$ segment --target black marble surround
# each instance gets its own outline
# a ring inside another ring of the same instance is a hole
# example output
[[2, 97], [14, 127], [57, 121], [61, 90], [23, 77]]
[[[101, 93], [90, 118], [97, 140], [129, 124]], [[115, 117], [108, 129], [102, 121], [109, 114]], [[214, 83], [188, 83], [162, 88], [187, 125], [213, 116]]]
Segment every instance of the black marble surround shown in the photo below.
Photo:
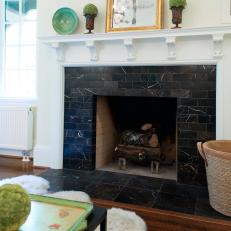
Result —
[[132, 66], [114, 67], [71, 67], [65, 68], [65, 93], [64, 138], [64, 168], [92, 170], [95, 168], [95, 136], [96, 124], [95, 120], [96, 106], [96, 96], [121, 96], [172, 97], [177, 98], [177, 125], [178, 137], [177, 141], [178, 147], [177, 153], [178, 163], [178, 182], [189, 184], [205, 185], [206, 181], [204, 165], [196, 149], [196, 142], [215, 138], [216, 90], [216, 66], [211, 65], [201, 66], [191, 66], [168, 66], [166, 67], [142, 66], [130, 67]]

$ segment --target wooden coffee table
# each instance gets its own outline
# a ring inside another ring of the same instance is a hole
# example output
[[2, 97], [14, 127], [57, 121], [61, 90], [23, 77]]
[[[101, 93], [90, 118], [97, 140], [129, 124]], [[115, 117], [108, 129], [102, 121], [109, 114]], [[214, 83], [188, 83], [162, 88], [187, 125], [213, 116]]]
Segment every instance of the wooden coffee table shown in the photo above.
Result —
[[95, 231], [95, 230], [99, 225], [100, 227], [100, 231], [106, 231], [107, 227], [107, 209], [94, 206], [94, 208], [92, 212], [87, 219], [88, 223], [86, 231]]

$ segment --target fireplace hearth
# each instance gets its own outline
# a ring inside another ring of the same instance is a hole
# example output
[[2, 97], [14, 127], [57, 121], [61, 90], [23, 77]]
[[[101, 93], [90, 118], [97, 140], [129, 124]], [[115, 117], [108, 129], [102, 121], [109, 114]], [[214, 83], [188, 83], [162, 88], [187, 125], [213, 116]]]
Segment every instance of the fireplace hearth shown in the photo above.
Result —
[[[177, 181], [186, 184], [198, 184], [202, 185], [206, 184], [205, 171], [203, 162], [199, 156], [196, 149], [196, 142], [215, 138], [216, 104], [216, 66], [212, 65], [200, 66], [172, 66], [160, 67], [149, 66], [99, 67], [71, 67], [65, 68], [65, 100], [64, 133], [64, 168], [77, 169], [86, 169], [90, 170], [96, 168], [96, 156], [97, 150], [96, 139], [96, 113], [97, 97], [113, 97], [118, 96], [127, 98], [136, 97], [147, 97], [153, 100], [169, 98], [176, 101], [176, 137]], [[106, 147], [111, 146], [105, 142]]]

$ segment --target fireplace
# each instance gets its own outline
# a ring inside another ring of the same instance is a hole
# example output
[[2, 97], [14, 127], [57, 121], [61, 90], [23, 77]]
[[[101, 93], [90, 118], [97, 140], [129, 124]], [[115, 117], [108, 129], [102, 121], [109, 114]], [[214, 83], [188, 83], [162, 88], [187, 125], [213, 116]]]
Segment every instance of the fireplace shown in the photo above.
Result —
[[[96, 169], [132, 174], [136, 174], [153, 177], [153, 176], [170, 179], [176, 179], [176, 118], [177, 98], [156, 97], [106, 96], [97, 96], [96, 113]], [[121, 166], [120, 160], [126, 166]], [[159, 171], [159, 164], [161, 167]]]
[[[205, 171], [203, 162], [199, 156], [196, 149], [196, 142], [215, 138], [216, 112], [216, 66], [212, 65], [201, 66], [193, 65], [188, 66], [137, 66], [133, 67], [129, 66], [107, 67], [71, 67], [65, 68], [65, 105], [64, 128], [64, 167], [75, 169], [87, 169], [89, 170], [97, 168], [96, 154], [98, 150], [96, 132], [97, 113], [96, 109], [100, 99], [102, 104], [109, 104], [118, 97], [122, 97], [124, 101], [136, 98], [137, 101], [145, 98], [153, 102], [156, 100], [163, 101], [168, 99], [175, 102], [175, 125], [176, 133], [174, 138], [176, 147], [177, 181], [188, 184], [206, 184]], [[113, 127], [114, 131], [118, 133], [114, 124], [115, 117], [107, 122]], [[115, 140], [108, 139], [106, 146], [111, 147], [115, 144]]]

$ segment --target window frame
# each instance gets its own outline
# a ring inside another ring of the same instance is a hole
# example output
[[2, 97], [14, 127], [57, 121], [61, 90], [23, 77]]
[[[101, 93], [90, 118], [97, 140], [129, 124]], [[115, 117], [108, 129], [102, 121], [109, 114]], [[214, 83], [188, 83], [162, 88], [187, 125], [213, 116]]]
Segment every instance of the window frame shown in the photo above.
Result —
[[5, 23], [5, 1], [0, 1], [0, 98], [2, 98], [3, 88], [4, 69], [5, 63], [4, 65], [5, 49], [5, 27], [4, 29]]
[[[23, 44], [21, 39], [22, 31], [22, 24], [26, 22], [35, 23], [37, 22], [37, 19], [31, 20], [25, 19], [22, 12], [23, 12], [23, 0], [18, 0], [19, 2], [19, 16], [18, 20], [6, 21], [5, 8], [5, 0], [1, 0], [0, 3], [0, 58], [0, 102], [5, 104], [9, 103], [10, 104], [15, 102], [21, 104], [24, 102], [27, 104], [27, 102], [34, 104], [36, 104], [37, 98], [37, 64], [35, 59], [35, 65], [30, 67], [32, 68], [22, 68], [20, 65], [16, 68], [11, 69], [6, 67], [5, 59], [6, 55], [6, 47], [17, 47], [19, 48], [19, 52], [18, 57], [20, 62], [21, 56], [21, 51], [23, 47], [27, 47], [31, 46], [34, 47], [36, 54], [37, 48], [37, 40], [35, 37], [35, 44]], [[6, 82], [5, 72], [8, 70], [14, 70], [19, 72], [25, 70], [29, 70], [34, 71], [35, 76], [34, 85], [35, 91], [33, 96], [25, 97], [27, 96], [7, 96], [4, 93], [6, 89], [5, 80]], [[5, 37], [6, 33], [5, 27], [8, 25], [15, 23], [15, 22], [19, 23], [19, 30], [18, 34], [19, 38], [19, 42], [18, 45], [8, 45], [7, 46]], [[36, 27], [36, 32], [37, 30], [37, 25]]]

